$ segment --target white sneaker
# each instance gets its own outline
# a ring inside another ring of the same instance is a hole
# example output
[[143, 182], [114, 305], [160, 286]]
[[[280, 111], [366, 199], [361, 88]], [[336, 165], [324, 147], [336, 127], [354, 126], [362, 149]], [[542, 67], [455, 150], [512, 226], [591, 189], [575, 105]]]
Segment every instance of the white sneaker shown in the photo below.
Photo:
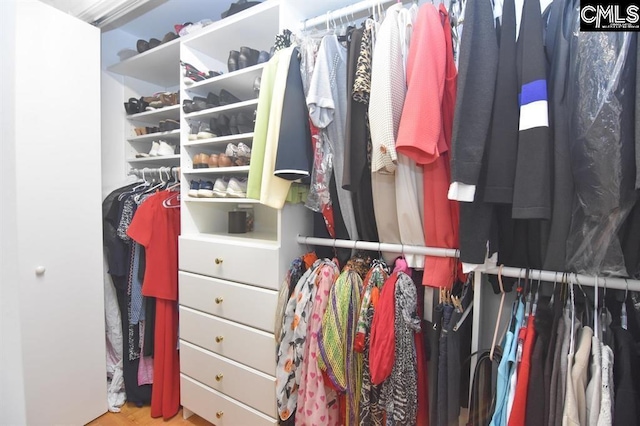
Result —
[[159, 147], [158, 149], [157, 156], [171, 156], [175, 154], [175, 147], [170, 145], [166, 142], [161, 140], [159, 143]]
[[197, 135], [199, 131], [200, 125], [198, 122], [195, 122], [190, 125], [190, 132], [188, 136], [188, 140], [190, 141], [194, 141], [197, 140]]
[[159, 142], [155, 141], [152, 142], [152, 147], [149, 153], [149, 156], [156, 157], [154, 156], [158, 156], [158, 154], [160, 146]]
[[227, 186], [226, 195], [231, 198], [246, 198], [247, 184], [247, 179], [241, 179], [231, 178]]
[[219, 197], [223, 198], [227, 197], [227, 189], [228, 183], [222, 178], [218, 178], [214, 184], [213, 193], [215, 197]]

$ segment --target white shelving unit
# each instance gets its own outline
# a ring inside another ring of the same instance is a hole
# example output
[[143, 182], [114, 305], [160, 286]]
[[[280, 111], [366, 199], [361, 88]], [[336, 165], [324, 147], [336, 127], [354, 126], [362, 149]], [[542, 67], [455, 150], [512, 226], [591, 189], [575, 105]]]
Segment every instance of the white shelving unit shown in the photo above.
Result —
[[191, 113], [184, 116], [185, 119], [194, 120], [200, 120], [209, 119], [212, 117], [216, 117], [220, 114], [234, 112], [252, 112], [257, 107], [258, 99], [252, 99], [212, 108], [211, 108]]
[[172, 130], [174, 131], [162, 132], [158, 132], [150, 134], [132, 137], [126, 140], [132, 144], [139, 143], [146, 143], [159, 140], [172, 141], [179, 142], [180, 138], [180, 130]]
[[177, 81], [179, 74], [180, 39], [175, 39], [167, 43], [162, 44], [154, 48], [115, 64], [108, 68], [108, 71], [128, 77], [134, 78], [160, 86], [168, 87], [177, 85]]
[[131, 165], [137, 168], [142, 167], [164, 167], [177, 166], [179, 165], [180, 155], [176, 154], [177, 155], [164, 156], [144, 157], [138, 158], [134, 157], [127, 160]]
[[189, 140], [183, 143], [182, 146], [188, 148], [208, 147], [217, 146], [225, 146], [229, 143], [236, 143], [243, 142], [252, 141], [254, 134], [252, 131], [251, 133], [247, 133], [227, 136], [212, 138], [203, 139], [197, 140]]
[[161, 120], [170, 119], [179, 120], [180, 116], [181, 105], [173, 105], [154, 110], [130, 115], [126, 116], [128, 120], [134, 122], [151, 123], [155, 123], [155, 126]]

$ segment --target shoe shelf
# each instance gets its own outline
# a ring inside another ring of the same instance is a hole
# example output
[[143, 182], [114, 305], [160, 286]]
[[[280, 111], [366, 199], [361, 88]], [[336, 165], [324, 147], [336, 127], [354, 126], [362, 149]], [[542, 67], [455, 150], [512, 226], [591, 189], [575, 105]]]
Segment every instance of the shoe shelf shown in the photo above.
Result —
[[212, 168], [190, 169], [184, 169], [182, 170], [184, 174], [213, 175], [226, 175], [241, 174], [243, 175], [249, 173], [250, 166], [234, 166], [232, 167], [216, 167]]
[[239, 50], [239, 46], [247, 46], [255, 49], [268, 51], [275, 41], [274, 37], [279, 31], [280, 2], [276, 0], [269, 0], [211, 24], [192, 36], [182, 37], [184, 46], [202, 53], [225, 63], [231, 50]]
[[158, 140], [173, 141], [179, 141], [180, 137], [180, 129], [166, 132], [160, 132], [137, 136], [126, 139], [131, 143], [146, 142], [150, 142]]
[[179, 84], [180, 72], [179, 57], [180, 59], [180, 38], [167, 42], [157, 47], [122, 61], [109, 67], [108, 71], [121, 75], [134, 78], [152, 83], [160, 86], [169, 87], [177, 86]]
[[251, 132], [249, 133], [237, 134], [233, 135], [213, 138], [194, 140], [188, 141], [182, 145], [187, 148], [196, 147], [222, 145], [226, 146], [226, 144], [231, 143], [235, 143], [248, 140], [252, 142], [254, 134], [255, 133]]
[[224, 113], [230, 111], [242, 110], [252, 112], [256, 108], [258, 103], [258, 99], [253, 99], [245, 101], [239, 102], [226, 105], [203, 110], [184, 115], [184, 118], [189, 119], [199, 119], [210, 118], [216, 116], [221, 113]]
[[256, 77], [261, 77], [265, 63], [261, 63], [256, 65], [228, 73], [189, 85], [185, 86], [186, 91], [201, 96], [205, 96], [210, 92], [217, 94], [224, 88], [239, 98], [249, 99], [256, 97], [253, 87]]
[[127, 162], [133, 165], [140, 166], [156, 166], [160, 167], [165, 166], [180, 166], [180, 154], [175, 154], [177, 155], [147, 157], [137, 158], [135, 157], [127, 159]]
[[126, 118], [130, 121], [135, 121], [147, 123], [156, 124], [161, 120], [166, 119], [170, 119], [179, 120], [180, 116], [180, 111], [181, 105], [174, 105], [165, 107], [151, 111], [147, 111], [142, 113], [127, 115]]
[[184, 202], [205, 203], [227, 203], [250, 204], [258, 204], [260, 200], [241, 198], [220, 198], [222, 197], [216, 198], [217, 197], [211, 198], [204, 198], [188, 197], [184, 197]]

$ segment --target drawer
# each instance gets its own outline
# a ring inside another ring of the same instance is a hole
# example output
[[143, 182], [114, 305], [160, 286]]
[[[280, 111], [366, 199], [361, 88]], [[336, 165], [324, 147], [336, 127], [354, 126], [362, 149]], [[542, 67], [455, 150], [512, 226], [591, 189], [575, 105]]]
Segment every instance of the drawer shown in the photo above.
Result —
[[273, 417], [277, 416], [275, 390], [275, 378], [210, 352], [182, 340], [180, 346], [180, 372], [222, 393]]
[[273, 333], [274, 329], [275, 313], [277, 302], [277, 292], [252, 286], [230, 282], [185, 272], [179, 272], [179, 304], [188, 307]]
[[244, 283], [277, 290], [283, 277], [278, 277], [278, 249], [276, 245], [236, 240], [231, 241], [198, 239], [186, 237], [179, 237], [179, 266], [180, 270]]
[[251, 367], [270, 375], [275, 376], [276, 351], [274, 338], [272, 334], [213, 316], [188, 308], [180, 306], [180, 332], [179, 336], [181, 339], [243, 364]]
[[182, 374], [181, 375], [180, 383], [181, 389], [181, 404], [186, 408], [218, 426], [258, 426], [277, 425], [277, 421], [253, 409], [198, 382]]

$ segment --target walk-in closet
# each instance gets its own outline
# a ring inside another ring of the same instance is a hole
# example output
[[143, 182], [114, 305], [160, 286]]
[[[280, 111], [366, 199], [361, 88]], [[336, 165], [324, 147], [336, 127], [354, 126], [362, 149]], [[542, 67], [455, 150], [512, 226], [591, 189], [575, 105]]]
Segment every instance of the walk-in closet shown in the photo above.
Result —
[[367, 426], [575, 426], [640, 425], [640, 95], [640, 44], [636, 5], [592, 4], [570, 0], [0, 0], [2, 60], [2, 254], [0, 290], [0, 425], [26, 425]]

